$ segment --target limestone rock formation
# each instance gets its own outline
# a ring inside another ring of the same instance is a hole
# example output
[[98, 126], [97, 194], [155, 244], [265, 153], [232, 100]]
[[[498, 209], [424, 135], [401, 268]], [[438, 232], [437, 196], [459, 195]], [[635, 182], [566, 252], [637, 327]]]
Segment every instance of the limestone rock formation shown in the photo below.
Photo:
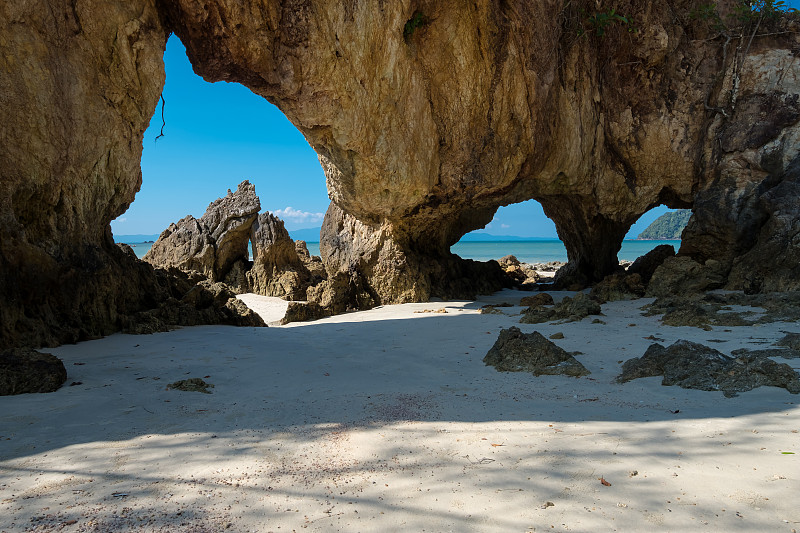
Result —
[[529, 324], [534, 324], [548, 322], [556, 320], [574, 321], [578, 321], [590, 315], [597, 315], [601, 314], [601, 306], [599, 303], [583, 293], [578, 293], [573, 298], [565, 297], [557, 304], [552, 307], [545, 307], [541, 305], [533, 306], [523, 311], [520, 323]]
[[540, 277], [534, 268], [530, 264], [521, 263], [514, 255], [508, 255], [501, 258], [498, 262], [505, 273], [510, 278], [515, 282], [518, 289], [525, 290], [534, 290]]
[[722, 391], [727, 398], [761, 386], [771, 386], [782, 387], [794, 394], [800, 393], [800, 375], [786, 364], [776, 362], [754, 352], [741, 353], [735, 358], [727, 356], [720, 352], [704, 345], [684, 340], [680, 340], [666, 348], [659, 344], [652, 344], [642, 357], [630, 359], [623, 364], [622, 373], [615, 379], [621, 383], [644, 377], [663, 376], [662, 386], [676, 385], [684, 388], [711, 391]]
[[163, 268], [176, 267], [182, 270], [199, 272], [213, 281], [221, 281], [226, 279], [236, 263], [249, 260], [248, 246], [251, 230], [261, 208], [259, 199], [252, 184], [245, 180], [239, 184], [235, 193], [229, 190], [227, 195], [212, 202], [199, 220], [190, 215], [171, 225], [162, 233], [143, 259], [155, 266]]
[[[463, 262], [448, 251], [465, 232], [485, 226], [499, 206], [536, 198], [554, 221], [568, 252], [569, 262], [555, 280], [562, 287], [594, 283], [617, 269], [616, 253], [631, 223], [655, 205], [693, 209], [679, 253], [703, 267], [684, 274], [704, 276], [711, 260], [722, 285], [756, 291], [795, 287], [797, 203], [789, 200], [798, 174], [800, 103], [800, 31], [791, 16], [740, 23], [730, 17], [735, 0], [714, 3], [727, 25], [722, 31], [708, 20], [691, 16], [697, 1], [645, 2], [621, 0], [614, 5], [638, 30], [612, 22], [600, 32], [592, 25], [601, 6], [590, 0], [427, 2], [342, 2], [331, 0], [133, 0], [113, 3], [30, 0], [0, 7], [0, 84], [0, 228], [0, 344], [43, 344], [84, 338], [119, 329], [123, 316], [157, 307], [158, 277], [114, 247], [108, 224], [128, 208], [141, 184], [141, 140], [164, 87], [162, 52], [170, 31], [180, 36], [195, 70], [210, 81], [240, 82], [279, 107], [319, 154], [332, 202], [323, 230], [322, 257], [330, 279], [340, 274], [380, 303], [469, 295], [501, 288], [507, 281], [499, 267]], [[241, 250], [236, 236], [229, 251], [216, 249], [213, 274], [225, 280]], [[245, 233], [246, 222], [232, 223], [212, 239]], [[405, 32], [407, 22], [420, 16], [424, 23]], [[775, 268], [758, 261], [767, 253]]]
[[28, 393], [39, 393], [52, 392], [60, 388], [67, 378], [67, 372], [62, 361], [50, 353], [41, 353], [30, 349], [19, 348], [0, 351], [0, 396]]
[[269, 213], [261, 213], [252, 227], [251, 241], [253, 245], [253, 265], [247, 276], [251, 291], [263, 295], [280, 297], [290, 300], [306, 300], [306, 289], [315, 281], [314, 277], [306, 266], [306, 262], [312, 261], [306, 249], [302, 260], [298, 252], [298, 248], [279, 218]]
[[554, 301], [551, 295], [547, 293], [541, 293], [531, 296], [523, 297], [520, 301], [520, 306], [534, 307], [538, 307], [544, 305], [554, 305]]
[[173, 223], [161, 233], [158, 239], [142, 259], [155, 266], [165, 268], [174, 267], [184, 270], [197, 272], [209, 278], [214, 279], [215, 253], [215, 243], [211, 238], [209, 229], [199, 220], [190, 215], [188, 215], [176, 223]]
[[642, 297], [645, 293], [645, 286], [639, 273], [629, 274], [622, 271], [610, 275], [594, 285], [590, 293], [591, 298], [597, 301], [604, 302], [635, 299]]
[[641, 278], [641, 282], [646, 286], [650, 281], [656, 269], [669, 258], [675, 256], [675, 248], [671, 245], [659, 245], [654, 248], [644, 255], [637, 258], [626, 270], [628, 274], [638, 274]]
[[655, 271], [647, 287], [646, 296], [651, 297], [659, 297], [679, 294], [696, 293], [723, 287], [725, 283], [725, 265], [714, 259], [709, 259], [701, 263], [687, 256], [668, 257]]
[[[770, 169], [759, 162], [779, 139], [789, 156], [798, 150], [785, 140], [798, 121], [791, 98], [798, 78], [777, 73], [800, 70], [800, 63], [792, 54], [795, 37], [757, 37], [746, 51], [737, 51], [705, 21], [691, 18], [694, 2], [661, 3], [617, 2], [616, 9], [636, 21], [637, 33], [614, 24], [599, 35], [587, 26], [588, 14], [598, 9], [593, 2], [480, 2], [465, 6], [452, 2], [359, 4], [274, 2], [272, 10], [241, 11], [237, 2], [165, 1], [168, 17], [197, 70], [209, 80], [240, 81], [279, 106], [298, 127], [320, 155], [334, 205], [355, 221], [347, 222], [337, 212], [323, 229], [324, 238], [348, 244], [359, 270], [385, 301], [408, 301], [442, 293], [427, 269], [448, 260], [447, 250], [464, 232], [485, 226], [498, 206], [535, 197], [555, 223], [571, 260], [556, 280], [563, 286], [600, 280], [616, 268], [616, 253], [628, 228], [643, 212], [661, 203], [677, 208], [693, 206], [697, 190], [740, 190], [736, 184], [715, 179], [720, 171], [734, 179], [744, 171], [755, 186], [768, 173], [778, 181], [785, 167]], [[327, 254], [326, 265], [347, 271], [354, 265]], [[408, 34], [403, 28], [417, 13], [427, 22]], [[744, 151], [752, 166], [732, 168]], [[377, 265], [403, 264], [403, 275]], [[718, 3], [722, 14], [730, 12], [730, 1]], [[721, 236], [728, 247], [735, 245], [730, 234]], [[751, 216], [740, 210], [732, 213], [740, 218]]]
[[499, 371], [528, 372], [532, 373], [536, 376], [545, 375], [557, 375], [561, 374], [576, 377], [591, 374], [588, 370], [570, 354], [537, 332], [525, 335], [516, 326], [501, 331], [496, 341], [483, 360], [486, 365], [493, 366]]

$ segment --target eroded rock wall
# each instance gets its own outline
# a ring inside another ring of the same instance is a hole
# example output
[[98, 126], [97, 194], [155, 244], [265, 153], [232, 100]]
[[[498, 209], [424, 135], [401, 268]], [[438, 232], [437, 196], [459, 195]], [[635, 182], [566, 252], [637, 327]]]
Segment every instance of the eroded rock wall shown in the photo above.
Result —
[[192, 285], [135, 260], [114, 244], [108, 223], [127, 210], [141, 184], [140, 162], [143, 134], [155, 110], [164, 81], [163, 53], [168, 32], [153, 0], [103, 1], [34, 0], [0, 3], [0, 183], [0, 346], [41, 346], [81, 340], [131, 328], [142, 312], [151, 311], [147, 319], [153, 329], [164, 328], [167, 323], [204, 323], [209, 320], [235, 323], [238, 319], [219, 308], [192, 311], [180, 301]]
[[[324, 0], [138, 0], [125, 2], [36, 0], [1, 4], [0, 13], [0, 106], [4, 119], [0, 134], [0, 319], [4, 343], [47, 343], [86, 337], [119, 328], [120, 317], [156, 304], [146, 292], [156, 279], [113, 245], [107, 224], [127, 208], [140, 184], [141, 136], [155, 108], [164, 78], [162, 54], [169, 30], [181, 37], [196, 71], [209, 80], [238, 81], [277, 105], [306, 137], [321, 159], [333, 203], [322, 238], [329, 278], [346, 280], [360, 298], [383, 303], [476, 292], [482, 268], [452, 258], [448, 248], [465, 233], [488, 224], [498, 206], [533, 198], [541, 202], [566, 245], [571, 264], [558, 276], [562, 284], [592, 282], [613, 270], [622, 236], [640, 215], [657, 204], [695, 209], [680, 253], [701, 264], [714, 257], [727, 283], [756, 290], [787, 286], [777, 278], [744, 275], [761, 254], [776, 252], [784, 280], [791, 278], [797, 206], [786, 198], [796, 181], [798, 103], [800, 66], [796, 23], [765, 20], [736, 38], [691, 14], [700, 1], [616, 2], [614, 8], [634, 22], [599, 28], [587, 16], [609, 8], [601, 2], [548, 0], [347, 2]], [[723, 13], [734, 4], [729, 0], [717, 2]]]
[[[601, 32], [588, 21], [590, 14], [604, 10], [594, 2], [527, 1], [481, 2], [402, 1], [396, 2], [261, 1], [249, 4], [230, 0], [168, 0], [165, 4], [170, 24], [184, 42], [197, 72], [209, 80], [240, 81], [281, 108], [319, 153], [335, 208], [360, 223], [326, 223], [323, 239], [358, 250], [359, 268], [377, 292], [396, 302], [442, 294], [414, 272], [414, 264], [439, 263], [460, 236], [489, 222], [498, 206], [535, 198], [555, 222], [571, 262], [558, 278], [564, 284], [597, 281], [617, 267], [616, 255], [626, 231], [639, 216], [657, 204], [691, 208], [698, 192], [709, 189], [729, 162], [723, 152], [737, 154], [766, 145], [797, 122], [790, 99], [798, 83], [793, 73], [778, 82], [749, 74], [756, 64], [769, 65], [780, 59], [782, 72], [797, 72], [796, 39], [787, 27], [760, 31], [780, 33], [779, 37], [730, 42], [707, 20], [691, 16], [699, 2], [616, 2], [614, 8], [634, 21], [631, 25], [612, 23]], [[409, 264], [409, 274], [384, 275], [389, 264]], [[767, 100], [781, 110], [752, 122]], [[333, 251], [328, 264], [353, 269], [354, 261], [341, 261]], [[723, 188], [741, 191], [741, 175]], [[734, 84], [739, 92], [739, 106], [730, 104]], [[719, 2], [721, 12], [729, 11], [733, 2]]]

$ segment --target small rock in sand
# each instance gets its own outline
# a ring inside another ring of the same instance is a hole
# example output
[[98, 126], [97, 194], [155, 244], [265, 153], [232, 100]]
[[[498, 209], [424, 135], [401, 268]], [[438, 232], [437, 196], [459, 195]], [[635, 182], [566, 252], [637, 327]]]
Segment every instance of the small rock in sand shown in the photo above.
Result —
[[167, 389], [195, 392], [200, 392], [208, 394], [212, 394], [207, 388], [214, 388], [214, 385], [206, 382], [200, 378], [188, 378], [190, 379], [181, 380], [167, 385]]
[[784, 388], [794, 394], [800, 393], [800, 376], [788, 365], [776, 362], [755, 352], [737, 353], [737, 357], [731, 357], [704, 345], [684, 340], [680, 340], [666, 348], [660, 344], [652, 344], [642, 357], [630, 359], [623, 364], [622, 372], [615, 380], [620, 383], [643, 377], [663, 376], [662, 385], [677, 385], [683, 388], [712, 391], [722, 391], [726, 397], [734, 397], [740, 392], [748, 391], [764, 385]]
[[570, 354], [544, 337], [539, 333], [523, 334], [516, 326], [501, 331], [497, 340], [482, 361], [488, 365], [493, 366], [499, 371], [519, 371], [530, 372], [537, 376], [542, 375], [555, 375], [560, 374], [577, 377], [591, 374], [588, 370]]

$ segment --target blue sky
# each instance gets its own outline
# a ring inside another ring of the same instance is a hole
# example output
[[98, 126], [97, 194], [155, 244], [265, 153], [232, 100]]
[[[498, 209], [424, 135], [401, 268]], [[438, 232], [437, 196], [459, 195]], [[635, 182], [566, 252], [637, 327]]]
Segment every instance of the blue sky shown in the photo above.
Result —
[[[277, 108], [239, 84], [222, 82], [208, 83], [194, 73], [180, 41], [174, 36], [169, 39], [165, 54], [166, 82], [163, 95], [166, 102], [164, 136], [155, 140], [162, 127], [160, 104], [144, 137], [142, 162], [143, 184], [129, 210], [111, 223], [115, 235], [158, 234], [171, 223], [187, 215], [201, 216], [209, 203], [246, 178], [255, 184], [263, 208], [281, 217], [290, 231], [320, 226], [329, 202], [323, 173], [315, 153], [302, 135]], [[546, 217], [537, 201], [530, 201], [499, 209], [493, 221], [483, 231], [491, 234], [533, 237], [557, 237], [554, 224]], [[628, 233], [632, 238], [667, 209], [662, 206], [646, 213]], [[791, 0], [787, 5], [800, 8], [800, 0]]]

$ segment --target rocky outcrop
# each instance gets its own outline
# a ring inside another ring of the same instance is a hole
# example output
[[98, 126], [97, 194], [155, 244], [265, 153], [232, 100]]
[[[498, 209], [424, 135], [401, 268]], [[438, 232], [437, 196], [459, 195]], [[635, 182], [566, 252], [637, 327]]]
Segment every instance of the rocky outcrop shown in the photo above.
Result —
[[523, 311], [520, 323], [529, 324], [537, 324], [556, 320], [573, 321], [579, 321], [590, 315], [601, 315], [601, 306], [599, 303], [583, 293], [578, 293], [573, 298], [565, 297], [557, 304], [552, 307], [546, 307], [540, 304], [530, 307]]
[[260, 317], [246, 306], [226, 284], [207, 280], [189, 280], [183, 272], [174, 271], [156, 271], [165, 281], [170, 284], [174, 295], [162, 299], [155, 307], [121, 319], [122, 331], [127, 333], [146, 334], [162, 331], [167, 331], [176, 325], [189, 326], [208, 324], [224, 324], [242, 326], [262, 327], [266, 325]]
[[199, 220], [189, 215], [165, 229], [143, 259], [156, 267], [166, 268], [175, 267], [185, 271], [195, 271], [214, 281], [239, 281], [237, 276], [228, 276], [235, 265], [249, 259], [248, 244], [251, 238], [251, 229], [261, 208], [259, 199], [255, 192], [255, 187], [246, 180], [240, 183], [235, 193], [229, 190], [227, 195], [212, 202]]
[[668, 258], [675, 256], [675, 248], [671, 245], [659, 245], [654, 248], [644, 255], [637, 258], [625, 271], [629, 274], [637, 274], [641, 277], [641, 282], [646, 286], [651, 280], [656, 269], [664, 263]]
[[269, 213], [261, 213], [252, 227], [251, 241], [253, 246], [253, 265], [247, 276], [251, 291], [262, 295], [279, 297], [291, 300], [306, 300], [306, 291], [311, 284], [319, 281], [305, 265], [313, 261], [304, 246], [299, 249], [304, 252], [302, 260], [295, 242], [291, 238], [280, 219]]
[[498, 371], [529, 372], [536, 376], [545, 375], [565, 375], [575, 377], [585, 376], [591, 373], [570, 354], [537, 332], [525, 335], [516, 326], [501, 331], [496, 341], [483, 360], [487, 366], [494, 366]]
[[800, 291], [800, 157], [791, 163], [790, 171], [792, 175], [790, 181], [784, 181], [765, 192], [759, 197], [758, 212], [764, 220], [759, 228], [754, 245], [749, 251], [733, 259], [731, 271], [728, 276], [727, 288], [743, 290], [748, 293], [782, 291]]
[[[599, 9], [593, 2], [478, 2], [467, 7], [449, 2], [360, 4], [275, 2], [274, 9], [243, 13], [238, 3], [221, 0], [209, 3], [172, 0], [165, 2], [170, 23], [185, 44], [195, 68], [209, 80], [240, 81], [281, 108], [319, 153], [336, 211], [323, 229], [323, 239], [342, 243], [352, 261], [325, 254], [326, 266], [348, 272], [354, 265], [384, 301], [422, 300], [430, 295], [445, 296], [428, 271], [451, 261], [447, 250], [464, 232], [485, 226], [498, 206], [535, 197], [554, 221], [571, 260], [556, 281], [564, 287], [598, 281], [617, 268], [616, 253], [629, 226], [652, 206], [695, 207], [696, 191], [745, 190], [718, 176], [747, 174], [755, 185], [770, 172], [757, 157], [794, 129], [797, 120], [791, 99], [797, 78], [776, 73], [800, 70], [800, 62], [792, 56], [794, 36], [756, 37], [749, 48], [737, 51], [708, 21], [690, 17], [694, 2], [660, 3], [618, 2], [614, 8], [636, 22], [637, 33], [618, 23], [594, 32], [589, 15]], [[416, 15], [425, 22], [407, 33], [404, 28]], [[734, 234], [720, 235], [730, 247], [736, 243]], [[719, 2], [720, 12], [726, 17], [731, 2]], [[732, 219], [750, 216], [741, 210], [732, 213]], [[728, 34], [752, 29], [731, 27]], [[387, 266], [404, 266], [401, 275]]]
[[[717, 260], [723, 285], [755, 291], [792, 286], [795, 246], [779, 246], [794, 235], [795, 204], [787, 199], [797, 175], [800, 69], [798, 24], [790, 19], [754, 17], [743, 26], [730, 17], [734, 0], [715, 3], [727, 27], [721, 29], [711, 18], [691, 17], [697, 1], [616, 2], [614, 8], [634, 22], [596, 27], [602, 5], [592, 1], [420, 2], [360, 2], [268, 0], [258, 3], [228, 0], [135, 0], [113, 3], [32, 0], [0, 6], [0, 64], [0, 108], [4, 117], [0, 154], [0, 342], [38, 344], [96, 335], [119, 327], [119, 313], [154, 308], [149, 295], [159, 278], [136, 270], [134, 259], [117, 252], [107, 225], [127, 209], [140, 185], [141, 136], [154, 112], [164, 81], [162, 54], [170, 31], [180, 36], [196, 71], [210, 81], [240, 82], [281, 108], [319, 154], [333, 203], [323, 229], [323, 260], [330, 278], [341, 274], [379, 303], [470, 295], [502, 287], [505, 279], [498, 267], [463, 262], [448, 251], [465, 232], [485, 226], [499, 206], [536, 198], [555, 223], [570, 260], [555, 280], [562, 288], [596, 282], [617, 269], [616, 253], [631, 223], [655, 205], [693, 209], [679, 254], [705, 267]], [[222, 253], [216, 244], [213, 279], [242, 278], [237, 244]], [[774, 270], [758, 258], [773, 251]], [[243, 223], [227, 228], [235, 235], [243, 231]]]
[[628, 360], [623, 365], [621, 374], [616, 378], [617, 382], [623, 383], [637, 378], [663, 376], [662, 385], [668, 386], [675, 385], [685, 388], [712, 391], [722, 391], [726, 397], [734, 397], [740, 393], [762, 386], [771, 386], [782, 387], [794, 394], [800, 393], [800, 376], [788, 365], [774, 361], [754, 352], [740, 352], [737, 357], [731, 357], [704, 345], [684, 340], [680, 340], [666, 348], [659, 344], [652, 344], [642, 357]]
[[516, 285], [516, 288], [523, 290], [533, 290], [537, 287], [537, 283], [541, 278], [532, 265], [520, 262], [514, 255], [507, 255], [498, 260], [498, 262], [505, 273]]
[[326, 213], [321, 232], [320, 243], [321, 258], [331, 279], [341, 272], [351, 285], [363, 286], [377, 304], [424, 301], [433, 296], [445, 298], [468, 297], [473, 298], [478, 294], [491, 293], [514, 284], [496, 262], [484, 263], [462, 259], [446, 250], [442, 250], [435, 254], [419, 254], [396, 242], [394, 228], [388, 223], [374, 225], [363, 222], [343, 211], [333, 202]]
[[639, 273], [629, 274], [625, 272], [618, 272], [608, 276], [593, 286], [590, 294], [591, 298], [599, 302], [604, 302], [635, 299], [642, 297], [645, 293], [645, 286]]
[[669, 257], [655, 271], [647, 287], [646, 293], [647, 297], [660, 297], [674, 295], [694, 294], [723, 287], [725, 283], [726, 268], [724, 264], [714, 259], [709, 259], [701, 263], [687, 256]]
[[41, 393], [52, 392], [60, 388], [67, 379], [67, 372], [62, 361], [50, 353], [42, 353], [29, 349], [19, 348], [4, 351], [0, 351], [0, 396], [28, 393]]

